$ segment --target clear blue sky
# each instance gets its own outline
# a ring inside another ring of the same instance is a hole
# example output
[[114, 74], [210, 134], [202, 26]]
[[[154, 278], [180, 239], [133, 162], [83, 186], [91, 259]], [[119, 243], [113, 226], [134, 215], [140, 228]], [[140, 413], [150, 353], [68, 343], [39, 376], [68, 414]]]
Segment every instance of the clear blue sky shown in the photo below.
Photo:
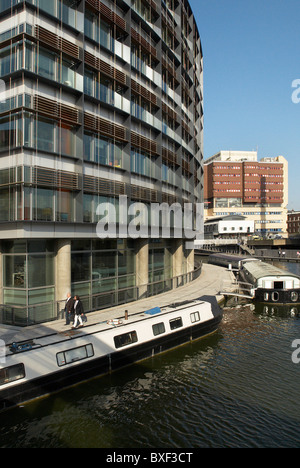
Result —
[[300, 210], [300, 104], [292, 103], [292, 82], [300, 77], [300, 0], [189, 0], [199, 28], [204, 56], [204, 155], [205, 159], [221, 150], [258, 150], [258, 158], [282, 155], [289, 161], [289, 209]]

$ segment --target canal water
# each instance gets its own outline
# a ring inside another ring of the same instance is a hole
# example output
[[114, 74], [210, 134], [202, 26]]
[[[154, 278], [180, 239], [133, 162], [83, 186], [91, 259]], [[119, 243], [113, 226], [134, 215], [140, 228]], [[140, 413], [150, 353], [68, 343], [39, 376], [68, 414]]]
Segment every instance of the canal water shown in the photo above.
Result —
[[[0, 447], [24, 447], [49, 448], [53, 447], [136, 448], [272, 447], [300, 447], [300, 364], [295, 363], [293, 342], [300, 339], [300, 321], [298, 310], [289, 308], [255, 307], [251, 304], [233, 302], [224, 305], [224, 319], [219, 329], [215, 334], [108, 376], [81, 385], [1, 414], [0, 419]], [[286, 268], [297, 272], [298, 264], [286, 264]]]

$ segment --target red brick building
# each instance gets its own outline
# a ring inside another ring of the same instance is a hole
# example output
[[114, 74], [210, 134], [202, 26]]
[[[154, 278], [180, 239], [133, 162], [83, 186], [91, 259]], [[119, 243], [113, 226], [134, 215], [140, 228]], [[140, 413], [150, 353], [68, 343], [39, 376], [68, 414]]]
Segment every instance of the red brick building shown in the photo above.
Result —
[[287, 226], [288, 234], [291, 235], [300, 234], [300, 213], [299, 211], [295, 211], [291, 210], [293, 211], [288, 212], [287, 222]]
[[206, 219], [212, 216], [238, 214], [249, 217], [255, 221], [255, 228], [258, 233], [286, 233], [286, 207], [288, 202], [287, 179], [287, 161], [281, 156], [274, 158], [265, 158], [258, 162], [256, 152], [229, 152], [223, 151], [205, 161], [204, 170], [204, 195], [206, 211]]

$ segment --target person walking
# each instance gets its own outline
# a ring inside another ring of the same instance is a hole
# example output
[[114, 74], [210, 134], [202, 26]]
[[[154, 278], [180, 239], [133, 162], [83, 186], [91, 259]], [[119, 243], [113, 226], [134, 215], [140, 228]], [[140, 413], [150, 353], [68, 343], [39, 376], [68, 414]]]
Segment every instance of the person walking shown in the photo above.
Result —
[[71, 293], [67, 293], [67, 298], [65, 306], [65, 311], [66, 325], [69, 325], [72, 319], [73, 319], [74, 309], [74, 298], [72, 298]]
[[[80, 296], [75, 295], [74, 298], [74, 311], [75, 317], [74, 324], [72, 328], [75, 328], [83, 327], [83, 322], [82, 318], [84, 315], [84, 311], [82, 303], [79, 297]], [[78, 321], [80, 325], [77, 327], [77, 325]]]

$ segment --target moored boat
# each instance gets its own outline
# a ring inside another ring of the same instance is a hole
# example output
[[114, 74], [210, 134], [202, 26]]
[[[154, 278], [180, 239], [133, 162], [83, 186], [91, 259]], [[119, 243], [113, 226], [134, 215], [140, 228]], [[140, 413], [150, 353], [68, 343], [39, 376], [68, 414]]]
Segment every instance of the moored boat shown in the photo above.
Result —
[[240, 275], [243, 280], [252, 283], [255, 293], [255, 298], [258, 302], [265, 303], [291, 304], [300, 303], [300, 278], [296, 275], [276, 267], [274, 265], [264, 262], [259, 261], [255, 262], [249, 262], [243, 263], [240, 271]]
[[237, 279], [244, 282], [243, 284], [248, 284], [253, 294], [255, 300], [262, 303], [293, 304], [300, 303], [300, 278], [296, 275], [275, 266], [269, 263], [261, 261], [258, 258], [234, 255], [220, 254], [214, 254], [209, 257], [209, 263], [229, 268], [234, 267], [233, 271], [236, 273]]
[[222, 310], [208, 302], [199, 300], [177, 303], [163, 308], [156, 308], [140, 313], [87, 326], [83, 328], [40, 336], [24, 342], [6, 344], [0, 366], [0, 411], [38, 397], [46, 395], [88, 379], [105, 374], [199, 338], [216, 331], [222, 317]]

